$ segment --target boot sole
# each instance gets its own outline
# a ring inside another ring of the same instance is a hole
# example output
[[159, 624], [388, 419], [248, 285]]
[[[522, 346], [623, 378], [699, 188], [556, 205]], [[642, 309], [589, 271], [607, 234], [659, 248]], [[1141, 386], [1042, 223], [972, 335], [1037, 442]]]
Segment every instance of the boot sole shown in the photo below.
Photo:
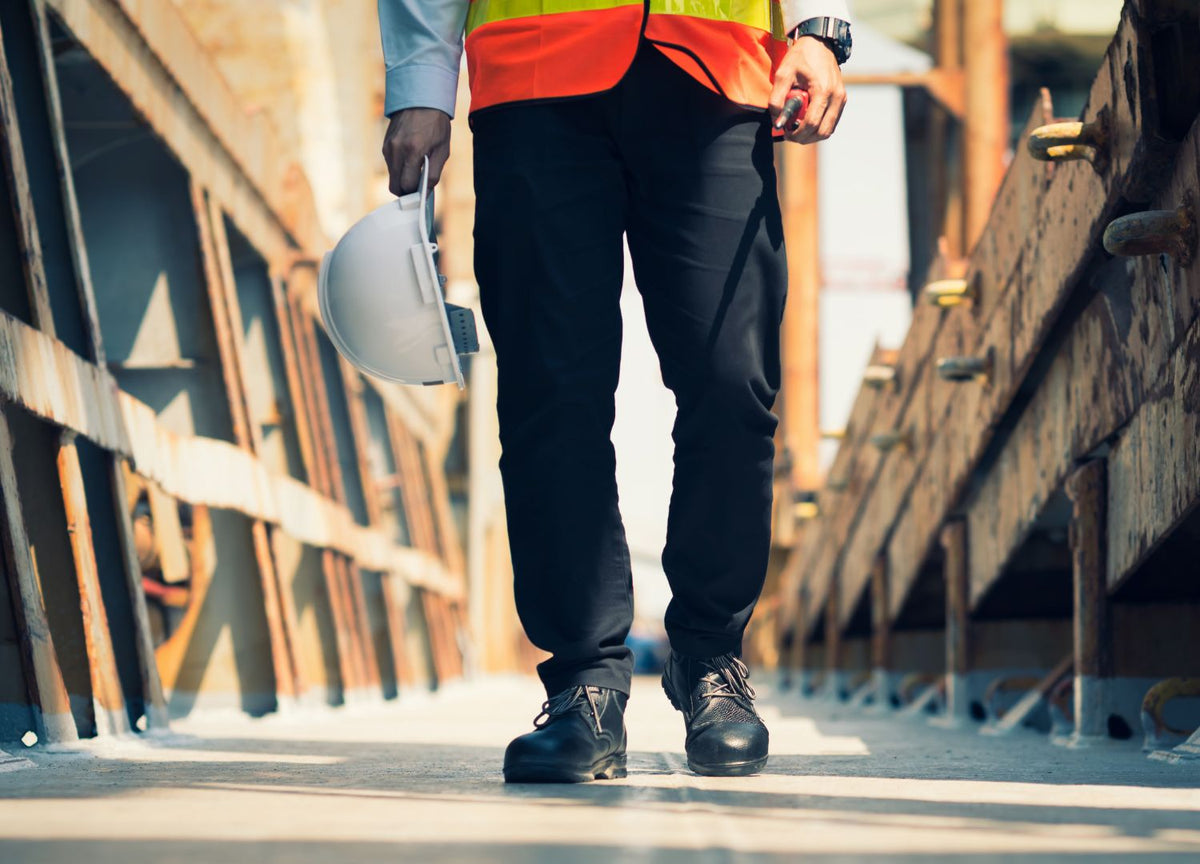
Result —
[[755, 774], [761, 771], [767, 763], [768, 757], [740, 762], [706, 765], [695, 762], [689, 758], [687, 762], [689, 768], [697, 774], [705, 776], [745, 776]]
[[627, 777], [626, 754], [618, 754], [599, 761], [589, 769], [584, 771], [572, 770], [561, 765], [529, 763], [504, 768], [504, 778], [506, 783], [580, 783], [601, 780], [619, 779]]

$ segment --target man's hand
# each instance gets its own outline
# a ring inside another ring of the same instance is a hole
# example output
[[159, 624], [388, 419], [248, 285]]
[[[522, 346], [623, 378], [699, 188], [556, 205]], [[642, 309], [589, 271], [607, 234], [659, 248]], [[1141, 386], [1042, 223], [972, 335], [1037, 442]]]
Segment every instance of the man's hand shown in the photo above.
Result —
[[769, 110], [772, 122], [780, 115], [791, 88], [807, 89], [810, 99], [808, 109], [798, 126], [789, 128], [785, 134], [787, 139], [805, 145], [829, 138], [837, 126], [846, 103], [846, 94], [841, 72], [833, 52], [825, 43], [813, 37], [802, 37], [795, 40], [789, 48], [776, 71], [769, 103]]
[[381, 151], [389, 172], [389, 190], [398, 197], [413, 192], [419, 187], [424, 156], [429, 156], [429, 188], [436, 186], [450, 152], [451, 121], [449, 116], [441, 110], [426, 108], [411, 108], [392, 113]]

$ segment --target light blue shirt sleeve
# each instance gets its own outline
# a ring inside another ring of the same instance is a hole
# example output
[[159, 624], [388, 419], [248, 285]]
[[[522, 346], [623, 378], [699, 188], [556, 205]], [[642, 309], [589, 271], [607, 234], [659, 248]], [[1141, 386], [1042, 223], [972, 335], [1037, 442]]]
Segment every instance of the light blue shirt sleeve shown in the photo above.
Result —
[[378, 11], [386, 72], [384, 109], [387, 116], [403, 109], [417, 107], [439, 109], [453, 117], [463, 45], [463, 37], [469, 0], [378, 0]]
[[811, 18], [824, 17], [835, 18], [849, 22], [851, 21], [850, 14], [846, 0], [782, 0], [782, 8], [785, 27], [785, 32], [789, 32], [802, 22]]

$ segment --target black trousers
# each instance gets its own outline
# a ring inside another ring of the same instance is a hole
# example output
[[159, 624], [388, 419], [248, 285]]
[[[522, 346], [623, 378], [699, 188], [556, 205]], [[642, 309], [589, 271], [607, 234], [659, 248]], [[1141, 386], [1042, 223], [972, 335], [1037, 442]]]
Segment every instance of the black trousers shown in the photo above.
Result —
[[497, 354], [501, 461], [518, 613], [531, 642], [553, 655], [538, 668], [548, 694], [581, 683], [629, 691], [631, 656], [624, 644], [633, 616], [630, 558], [619, 511], [611, 433], [622, 336], [619, 302], [624, 270], [622, 235], [626, 236], [661, 374], [676, 399], [674, 476], [663, 565], [673, 593], [665, 623], [674, 651], [705, 658], [740, 649], [743, 632], [762, 588], [769, 551], [775, 418], [771, 410], [780, 382], [779, 332], [786, 289], [786, 266], [767, 115], [736, 106], [699, 84], [646, 43], [619, 86], [602, 94], [567, 101], [511, 104], [473, 116], [476, 196], [475, 261], [482, 311]]

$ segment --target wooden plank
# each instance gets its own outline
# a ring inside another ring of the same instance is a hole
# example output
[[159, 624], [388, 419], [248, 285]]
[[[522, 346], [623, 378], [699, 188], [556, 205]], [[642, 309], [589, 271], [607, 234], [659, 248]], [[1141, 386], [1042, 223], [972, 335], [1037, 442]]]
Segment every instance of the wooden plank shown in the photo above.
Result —
[[414, 682], [414, 675], [407, 647], [407, 639], [408, 633], [406, 609], [401, 604], [398, 587], [393, 580], [393, 574], [384, 571], [381, 581], [382, 591], [387, 619], [393, 661], [398, 688], [411, 686]]
[[[60, 439], [56, 462], [68, 523], [65, 527], [70, 541], [78, 581], [82, 620], [97, 730], [99, 734], [128, 732], [129, 725], [100, 587], [81, 468], [72, 432]], [[19, 243], [23, 252], [23, 265], [34, 325], [53, 338], [55, 328], [35, 212], [24, 157], [9, 69], [0, 37], [0, 125], [3, 137], [0, 159], [4, 164], [15, 209]], [[68, 393], [56, 402], [78, 403], [80, 393]], [[58, 390], [73, 380], [59, 382], [47, 381], [48, 389]], [[39, 366], [34, 373], [47, 371]]]
[[[261, 445], [261, 431], [251, 422], [244, 386], [248, 372], [241, 343], [243, 332], [223, 213], [193, 178], [190, 188], [207, 294], [210, 304], [220, 363], [236, 445], [252, 453], [257, 453]], [[263, 603], [276, 686], [282, 697], [295, 697], [304, 687], [298, 680], [292, 643], [284, 629], [277, 575], [266, 526], [260, 518], [251, 521], [251, 531], [257, 566], [263, 593]]]
[[272, 475], [255, 456], [227, 442], [195, 436], [181, 436], [161, 426], [153, 410], [117, 388], [108, 373], [74, 354], [66, 346], [0, 310], [0, 396], [21, 406], [34, 415], [80, 434], [102, 447], [134, 461], [140, 474], [158, 482], [168, 494], [190, 503], [229, 509], [276, 524], [296, 539], [317, 547], [331, 547], [354, 557], [371, 570], [396, 568], [408, 579], [424, 580], [427, 588], [444, 593], [462, 590], [446, 577], [443, 567], [424, 553], [397, 545], [382, 533], [355, 524], [346, 507], [289, 476]]
[[83, 478], [73, 432], [63, 432], [58, 452], [58, 466], [67, 520], [67, 528], [78, 583], [97, 734], [124, 734], [130, 731], [124, 696], [119, 679], [107, 615], [103, 602]]
[[[50, 38], [50, 28], [44, 0], [30, 0], [30, 7], [45, 91], [49, 128], [58, 169], [66, 231], [84, 331], [90, 350], [88, 358], [103, 370], [107, 365], [85, 239], [83, 234], [63, 119], [56, 66]], [[155, 661], [146, 605], [129, 512], [125, 505], [126, 496], [124, 464], [119, 454], [106, 454], [108, 478], [113, 490], [114, 509], [132, 615], [147, 729], [167, 728], [167, 715], [165, 701]]]
[[453, 514], [444, 472], [434, 461], [434, 456], [429, 447], [424, 447], [425, 475], [428, 480], [427, 488], [433, 507], [433, 513], [440, 542], [440, 553], [450, 573], [460, 578], [465, 578], [465, 556]]
[[67, 233], [81, 312], [90, 350], [88, 358], [101, 367], [106, 365], [107, 359], [104, 349], [86, 245], [84, 240], [64, 126], [56, 67], [50, 40], [50, 32], [44, 0], [29, 0], [37, 42], [37, 50], [45, 88], [49, 127], [57, 164]]
[[308, 403], [309, 397], [302, 379], [300, 352], [293, 329], [292, 307], [287, 298], [286, 288], [281, 278], [272, 274], [270, 278], [273, 304], [279, 331], [289, 398], [293, 407], [294, 423], [307, 481], [320, 488], [316, 478], [316, 459]]
[[78, 738], [69, 698], [55, 651], [22, 512], [13, 457], [13, 441], [5, 414], [6, 406], [0, 400], [0, 502], [4, 506], [0, 518], [0, 535], [15, 606], [18, 611], [16, 623], [20, 637], [20, 648], [39, 738], [46, 743], [69, 742]]
[[415, 547], [440, 557], [437, 538], [416, 442], [403, 424], [388, 412], [388, 429], [395, 451], [395, 461], [400, 479], [402, 496]]
[[[349, 425], [356, 464], [369, 524], [378, 529], [381, 523], [378, 489], [370, 471], [367, 454], [369, 432], [365, 406], [362, 393], [363, 379], [339, 353], [338, 363], [349, 416]], [[348, 576], [352, 590], [351, 597], [356, 627], [361, 636], [360, 645], [369, 682], [376, 687], [380, 684], [379, 667], [374, 641], [370, 636], [371, 630], [363, 591], [361, 575], [353, 562], [348, 562]]]
[[930, 552], [941, 523], [958, 503], [1002, 416], [1009, 407], [1091, 259], [1098, 237], [1123, 199], [1144, 195], [1163, 174], [1164, 161], [1175, 145], [1164, 138], [1156, 123], [1158, 112], [1151, 71], [1148, 30], [1133, 8], [1127, 5], [1120, 26], [1091, 91], [1083, 119], [1091, 122], [1102, 114], [1112, 132], [1103, 171], [1084, 161], [1058, 165], [1020, 256], [1020, 264], [1002, 302], [985, 326], [976, 354], [993, 351], [995, 360], [990, 387], [960, 387], [951, 409], [958, 422], [941, 424], [924, 473], [889, 542], [889, 556], [897, 587], [910, 585]]
[[[295, 343], [300, 379], [305, 389], [303, 403], [307, 424], [312, 434], [314, 480], [320, 490], [343, 508], [348, 524], [354, 522], [344, 505], [344, 489], [334, 473], [337, 467], [334, 456], [336, 445], [324, 414], [324, 407], [327, 403], [312, 321], [304, 312], [300, 303], [296, 300], [291, 304], [291, 330]], [[355, 643], [349, 620], [349, 610], [345, 602], [339, 561], [335, 554], [327, 552], [322, 554], [322, 571], [335, 630], [339, 672], [344, 692], [358, 688]]]
[[11, 77], [2, 42], [0, 42], [0, 159], [14, 206], [14, 215], [18, 232], [17, 238], [23, 257], [22, 263], [32, 310], [34, 322], [49, 322], [50, 332], [54, 328], [34, 207], [28, 178]]
[[126, 506], [128, 495], [125, 484], [127, 465], [117, 454], [111, 454], [111, 488], [124, 562], [124, 569], [135, 626], [134, 637], [137, 649], [139, 672], [142, 688], [146, 726], [146, 730], [163, 730], [169, 727], [166, 701], [156, 661], [140, 567], [138, 561], [130, 510]]

